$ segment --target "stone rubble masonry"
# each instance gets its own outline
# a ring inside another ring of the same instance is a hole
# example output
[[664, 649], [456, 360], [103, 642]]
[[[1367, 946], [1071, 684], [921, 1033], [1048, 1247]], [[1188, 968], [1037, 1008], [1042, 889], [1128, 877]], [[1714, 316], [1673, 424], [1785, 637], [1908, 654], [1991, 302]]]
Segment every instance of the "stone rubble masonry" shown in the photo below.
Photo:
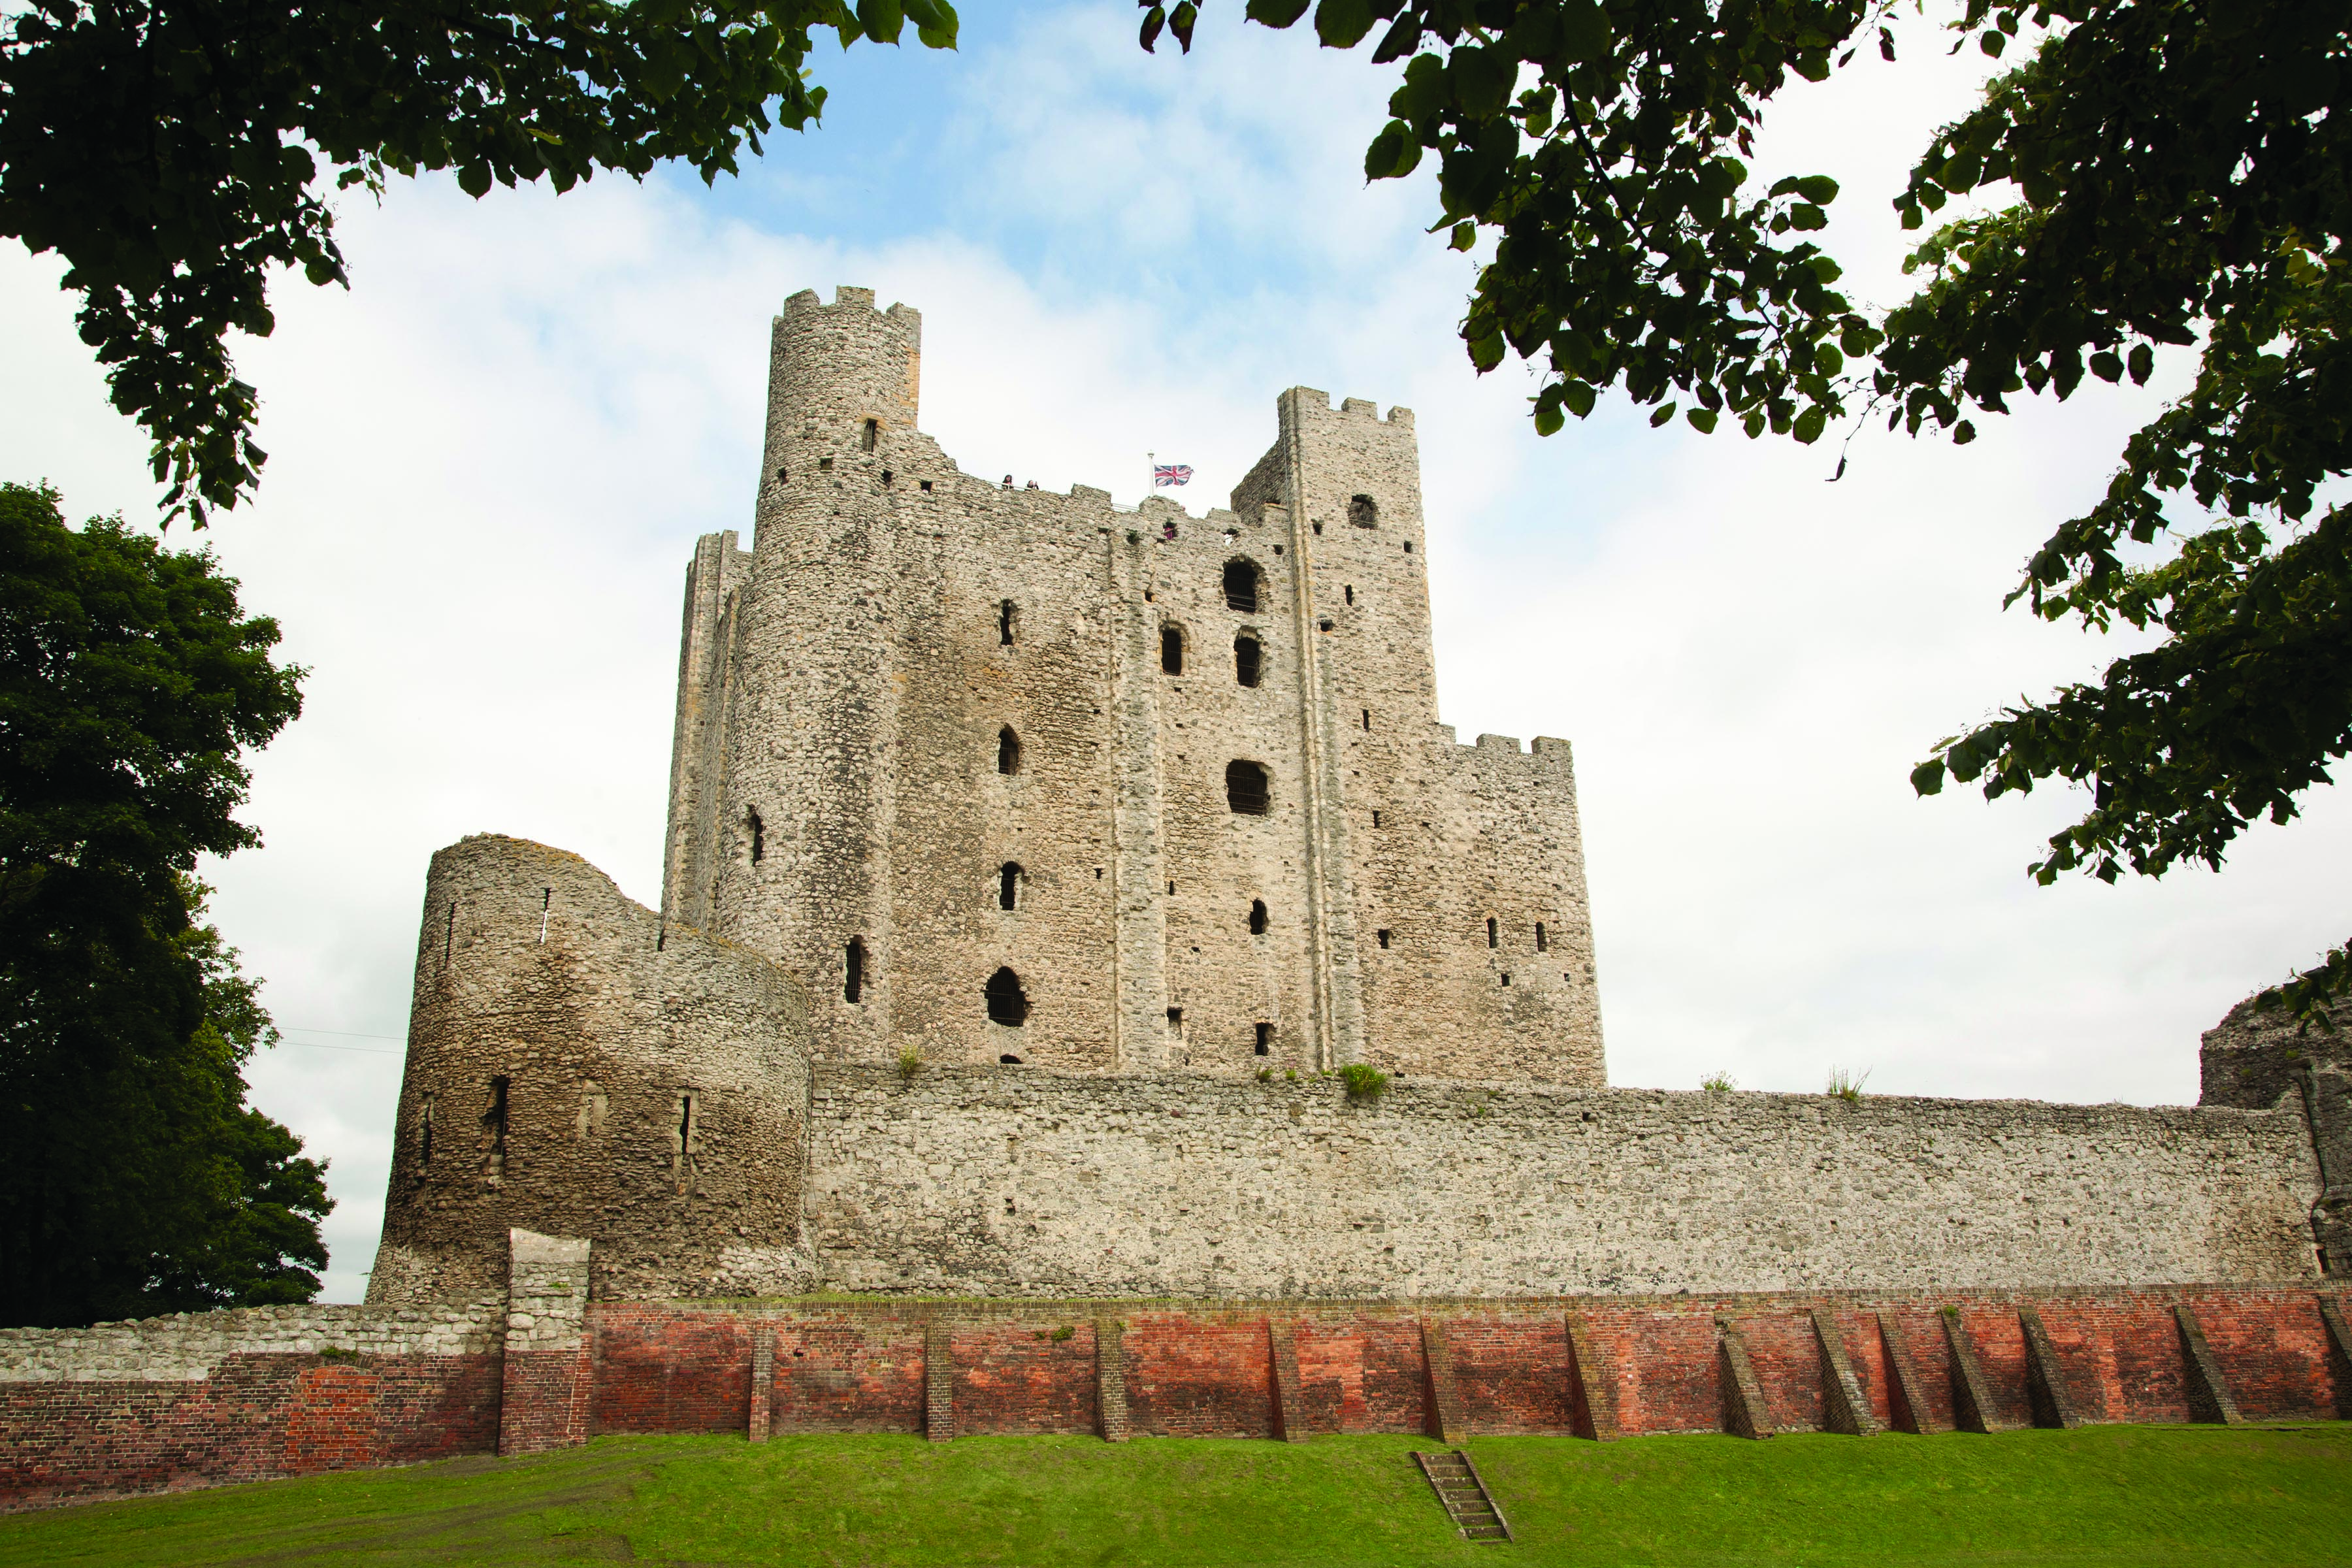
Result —
[[[933, 1063], [1231, 1076], [1362, 1062], [1417, 1075], [1601, 1085], [1606, 1077], [1570, 749], [1555, 738], [1457, 742], [1437, 716], [1417, 448], [1411, 413], [1297, 387], [1278, 397], [1276, 440], [1223, 508], [1195, 518], [1161, 496], [1121, 511], [1102, 489], [1035, 490], [963, 472], [918, 426], [920, 313], [845, 287], [830, 306], [802, 291], [773, 321], [765, 447], [750, 551], [730, 531], [701, 540], [687, 572], [663, 911], [776, 962], [808, 986], [812, 1050], [822, 1060], [887, 1064], [909, 1048]], [[1030, 1011], [1018, 1027], [990, 1022], [982, 988], [1001, 967], [1018, 974]], [[1264, 767], [1271, 785], [1265, 816], [1229, 807], [1225, 769], [1236, 761]], [[1228, 566], [1255, 577], [1254, 608], [1228, 601]], [[1257, 647], [1257, 682], [1241, 684], [1239, 638]], [[998, 772], [1001, 734], [1018, 737], [1018, 769]]]
[[2306, 1219], [2313, 1184], [2311, 1147], [2297, 1110], [2247, 1110], [1758, 1094], [1546, 1089], [1400, 1079], [1376, 1102], [1351, 1100], [1336, 1080], [1234, 1081], [925, 1068], [909, 1079], [894, 1070], [825, 1065], [815, 1070], [810, 1117], [806, 1230], [824, 1278], [837, 1289], [954, 1295], [1437, 1296], [1629, 1291], [2090, 1285], [2220, 1279], [2317, 1280]]
[[[503, 1449], [519, 1416], [545, 1443], [620, 1433], [1073, 1434], [1297, 1437], [1331, 1433], [1631, 1435], [1719, 1430], [1824, 1431], [1839, 1425], [1826, 1343], [1843, 1347], [1856, 1409], [1876, 1426], [2000, 1428], [2032, 1423], [2037, 1386], [2055, 1373], [2081, 1422], [2181, 1423], [2207, 1418], [2199, 1377], [2219, 1378], [2247, 1421], [2327, 1418], [2352, 1400], [2352, 1376], [2330, 1340], [2342, 1293], [2242, 1286], [1298, 1302], [1275, 1319], [1255, 1300], [920, 1301], [836, 1299], [583, 1303], [579, 1265], [530, 1254], [549, 1239], [520, 1237], [511, 1296], [457, 1307], [273, 1309], [0, 1336], [0, 1509]], [[500, 1357], [554, 1357], [577, 1324], [587, 1339], [582, 1384], [551, 1398], [545, 1384], [501, 1376]], [[2200, 1373], [2179, 1331], [2184, 1312], [2201, 1328], [2210, 1368]], [[1124, 1419], [1099, 1403], [1114, 1382], [1123, 1386]], [[1295, 1373], [1268, 1351], [1287, 1339]]]
[[2312, 1226], [2326, 1273], [2352, 1276], [2352, 1007], [2338, 1006], [2332, 1017], [2334, 1028], [2299, 1026], [2280, 1010], [2260, 1008], [2255, 998], [2247, 998], [2201, 1037], [2201, 1105], [2256, 1108], [2297, 1102], [2307, 1117], [2319, 1169], [2320, 1189], [2312, 1205]]
[[377, 1305], [423, 1301], [501, 1287], [513, 1228], [593, 1240], [593, 1289], [600, 1295], [799, 1290], [813, 1278], [800, 1242], [803, 1124], [807, 1100], [805, 1003], [796, 984], [767, 960], [661, 918], [632, 901], [579, 857], [514, 838], [478, 835], [437, 853], [427, 879], [406, 1065], [395, 1121], [385, 1226], [367, 1299]]

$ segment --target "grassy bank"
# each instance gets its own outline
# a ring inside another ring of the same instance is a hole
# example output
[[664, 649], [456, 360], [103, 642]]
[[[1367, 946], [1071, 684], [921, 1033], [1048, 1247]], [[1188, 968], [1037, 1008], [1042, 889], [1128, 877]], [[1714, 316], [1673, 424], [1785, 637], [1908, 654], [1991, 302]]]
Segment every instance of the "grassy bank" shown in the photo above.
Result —
[[609, 1438], [568, 1453], [515, 1461], [478, 1460], [271, 1483], [0, 1519], [0, 1564], [194, 1565], [225, 1563], [517, 1563], [572, 1560], [834, 1565], [1024, 1564], [1038, 1568], [1213, 1564], [2352, 1564], [2352, 1426], [2243, 1430], [2134, 1427], [1866, 1440], [1795, 1435], [1759, 1444], [1717, 1436], [1643, 1437], [1605, 1447], [1556, 1438], [1478, 1438], [1470, 1447], [1520, 1538], [1515, 1546], [1478, 1546], [1458, 1541], [1407, 1456], [1423, 1439], [1330, 1436], [1306, 1443], [1140, 1440], [1118, 1448], [1084, 1438], [970, 1438], [938, 1447], [910, 1437], [784, 1437], [757, 1448], [730, 1437]]

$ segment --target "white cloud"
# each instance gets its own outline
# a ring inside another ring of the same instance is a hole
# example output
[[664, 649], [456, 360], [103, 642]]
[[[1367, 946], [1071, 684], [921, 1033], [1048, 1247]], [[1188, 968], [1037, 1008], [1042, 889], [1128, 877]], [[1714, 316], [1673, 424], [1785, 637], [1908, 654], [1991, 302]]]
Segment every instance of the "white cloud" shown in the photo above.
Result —
[[[1913, 801], [1904, 779], [1927, 743], [2010, 696], [2095, 670], [2099, 645], [1996, 607], [2029, 548], [2094, 491], [2149, 395], [2101, 389], [1990, 426], [1973, 447], [1864, 436], [1838, 485], [1826, 451], [1647, 429], [1616, 407], [1547, 443], [1526, 426], [1524, 374], [1471, 376], [1454, 335], [1470, 265], [1419, 235], [1426, 188], [1361, 185], [1356, 158], [1380, 115], [1376, 72], [1226, 18], [1191, 61], [1131, 58], [1131, 22], [1091, 13], [1025, 23], [963, 61], [958, 126], [906, 179], [957, 184], [1004, 221], [833, 240], [761, 231], [742, 191], [706, 196], [684, 180], [465, 199], [445, 182], [405, 184], [346, 216], [354, 293], [280, 285], [278, 335], [241, 356], [266, 395], [264, 499], [207, 535], [312, 673], [306, 717], [259, 761], [252, 808], [268, 846], [215, 869], [219, 915], [285, 1025], [315, 1031], [256, 1066], [257, 1096], [335, 1161], [335, 1294], [356, 1295], [375, 1237], [398, 1057], [406, 1005], [421, 880], [431, 850], [471, 831], [512, 831], [579, 850], [645, 900], [657, 896], [679, 574], [698, 533], [750, 525], [769, 317], [795, 289], [859, 282], [925, 311], [924, 424], [969, 470], [1140, 494], [1147, 448], [1200, 469], [1189, 504], [1215, 503], [1271, 439], [1275, 395], [1293, 382], [1415, 407], [1423, 441], [1444, 716], [1465, 732], [1560, 733], [1577, 742], [1613, 1076], [1683, 1086], [1720, 1067], [1753, 1087], [1812, 1089], [1835, 1062], [1890, 1090], [2152, 1100], [2192, 1099], [2194, 1035], [2240, 994], [2341, 933], [2326, 874], [2352, 838], [2352, 816], [2328, 790], [2293, 833], [2258, 829], [2223, 878], [2185, 871], [2157, 886], [2032, 888], [2018, 870], [2073, 802]], [[47, 263], [0, 254], [0, 331], [16, 373], [0, 390], [0, 474], [57, 479], [76, 512], [151, 508], [137, 435], [110, 412]], [[1884, 203], [1940, 105], [1883, 72], [1817, 89], [1758, 162], [1839, 173], [1859, 289], [1900, 288]], [[746, 183], [755, 195], [836, 179], [798, 163]]]

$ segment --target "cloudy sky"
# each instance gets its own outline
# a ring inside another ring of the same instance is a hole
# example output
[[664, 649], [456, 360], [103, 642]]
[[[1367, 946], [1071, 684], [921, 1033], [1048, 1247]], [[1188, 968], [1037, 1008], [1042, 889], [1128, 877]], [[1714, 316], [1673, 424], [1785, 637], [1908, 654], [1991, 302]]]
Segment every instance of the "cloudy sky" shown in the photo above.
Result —
[[[277, 335], [239, 352], [263, 395], [263, 498], [204, 535], [310, 671], [306, 716], [258, 760], [249, 811], [268, 846], [208, 869], [219, 918], [289, 1037], [251, 1070], [257, 1101], [332, 1159], [332, 1298], [359, 1296], [377, 1233], [423, 875], [431, 851], [469, 832], [500, 830], [581, 851], [640, 900], [656, 901], [681, 575], [698, 534], [751, 525], [769, 319], [792, 291], [853, 282], [925, 312], [924, 424], [970, 471], [1141, 494], [1147, 449], [1196, 467], [1192, 510], [1220, 503], [1273, 436], [1276, 395], [1295, 384], [1415, 408], [1423, 447], [1442, 710], [1461, 732], [1570, 737], [1579, 763], [1611, 1074], [1617, 1084], [1686, 1088], [1719, 1069], [1748, 1088], [1814, 1092], [1841, 1066], [1882, 1092], [2168, 1103], [2195, 1099], [2195, 1037], [2234, 1001], [2347, 934], [2330, 887], [2352, 842], [2352, 811], [2325, 790], [2292, 830], [2255, 829], [2221, 876], [2192, 869], [2151, 885], [2033, 887], [2021, 869], [2078, 800], [1914, 799], [1906, 773], [1931, 742], [2021, 694], [2093, 674], [2116, 647], [1999, 608], [2030, 548], [2101, 490], [2121, 440], [2179, 380], [2030, 405], [1965, 449], [1864, 432], [1835, 486], [1832, 451], [1649, 428], [1621, 403], [1546, 441], [1527, 426], [1525, 374], [1472, 374], [1454, 337], [1471, 266], [1421, 232], [1434, 212], [1423, 180], [1364, 188], [1360, 148], [1381, 121], [1389, 73], [1212, 7], [1192, 56], [1139, 54], [1126, 3], [968, 5], [961, 50], [824, 52], [825, 124], [712, 191], [685, 172], [472, 200], [436, 178], [342, 206], [352, 291], [278, 285]], [[1863, 298], [1885, 306], [1905, 291], [1890, 198], [1927, 132], [1966, 105], [1978, 65], [1916, 27], [1898, 68], [1872, 60], [1789, 99], [1768, 128], [1759, 174], [1832, 172], [1845, 184], [1828, 239]], [[70, 512], [155, 516], [140, 435], [109, 409], [48, 259], [0, 246], [0, 477], [59, 484]]]

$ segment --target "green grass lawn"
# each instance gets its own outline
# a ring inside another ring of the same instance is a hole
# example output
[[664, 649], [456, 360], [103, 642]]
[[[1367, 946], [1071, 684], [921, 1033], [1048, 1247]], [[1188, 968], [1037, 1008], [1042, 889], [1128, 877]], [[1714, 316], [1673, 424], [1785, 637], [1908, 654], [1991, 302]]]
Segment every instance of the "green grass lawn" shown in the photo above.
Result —
[[737, 1437], [609, 1438], [565, 1453], [512, 1461], [469, 1459], [0, 1518], [0, 1564], [480, 1564], [613, 1560], [691, 1564], [932, 1565], [1448, 1564], [2352, 1564], [2352, 1427], [2113, 1427], [1937, 1437], [1785, 1436], [1761, 1444], [1708, 1436], [1636, 1438], [1606, 1447], [1560, 1438], [1480, 1438], [1468, 1445], [1519, 1538], [1512, 1546], [1460, 1542], [1407, 1455], [1426, 1439], [1328, 1436], [1307, 1443], [978, 1437], [935, 1447], [915, 1437], [792, 1436], [752, 1447]]

